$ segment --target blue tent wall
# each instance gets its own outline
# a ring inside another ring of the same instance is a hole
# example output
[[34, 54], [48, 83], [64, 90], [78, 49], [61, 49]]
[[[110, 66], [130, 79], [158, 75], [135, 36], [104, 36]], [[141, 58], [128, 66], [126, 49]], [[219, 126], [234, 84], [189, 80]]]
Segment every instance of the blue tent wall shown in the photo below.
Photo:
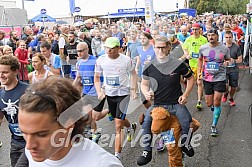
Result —
[[56, 19], [46, 14], [40, 14], [31, 19], [32, 22], [56, 22]]

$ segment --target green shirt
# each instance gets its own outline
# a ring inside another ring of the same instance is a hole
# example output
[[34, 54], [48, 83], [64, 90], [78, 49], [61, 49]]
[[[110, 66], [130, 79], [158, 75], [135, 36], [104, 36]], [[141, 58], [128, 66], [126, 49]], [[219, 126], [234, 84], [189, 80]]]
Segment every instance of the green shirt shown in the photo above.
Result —
[[194, 36], [191, 36], [187, 38], [183, 45], [183, 49], [188, 50], [189, 54], [190, 54], [191, 58], [189, 61], [190, 68], [191, 67], [197, 68], [198, 67], [198, 63], [199, 51], [200, 47], [208, 42], [206, 38], [203, 36], [201, 34], [199, 38], [195, 38]]

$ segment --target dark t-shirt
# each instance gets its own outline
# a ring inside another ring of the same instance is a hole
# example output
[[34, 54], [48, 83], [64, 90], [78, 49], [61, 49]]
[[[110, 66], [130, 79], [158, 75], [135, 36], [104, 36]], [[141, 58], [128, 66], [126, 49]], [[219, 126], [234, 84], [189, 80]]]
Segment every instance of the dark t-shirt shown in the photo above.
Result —
[[74, 45], [68, 44], [65, 45], [64, 50], [64, 55], [67, 56], [69, 55], [69, 58], [72, 59], [77, 59], [78, 53], [77, 55], [77, 51], [76, 47], [77, 49], [77, 44], [79, 43], [75, 42]]
[[[234, 43], [231, 43], [233, 44], [229, 47], [228, 47], [230, 51], [230, 57], [236, 60], [237, 58], [238, 60], [238, 57], [242, 55], [241, 48], [239, 47], [240, 46]], [[234, 72], [238, 72], [238, 69], [239, 71], [237, 64], [236, 66], [236, 62], [235, 64], [231, 65], [226, 68], [227, 72], [226, 70], [227, 73]]]
[[28, 84], [24, 83], [19, 81], [15, 88], [12, 89], [7, 91], [3, 88], [0, 90], [1, 94], [0, 108], [0, 112], [3, 112], [4, 115], [9, 124], [9, 128], [12, 135], [11, 138], [17, 141], [24, 142], [24, 139], [22, 134], [19, 128], [18, 123], [19, 100], [22, 95], [23, 95], [25, 91], [28, 86]]
[[181, 75], [187, 78], [191, 77], [192, 73], [189, 69], [187, 65], [181, 61], [174, 58], [170, 57], [168, 61], [164, 63], [160, 63], [155, 59], [148, 65], [146, 67], [143, 73], [143, 78], [146, 80], [150, 80], [150, 85], [154, 92], [154, 105], [165, 105], [178, 104], [178, 100], [181, 95], [182, 95], [182, 91], [180, 81]]

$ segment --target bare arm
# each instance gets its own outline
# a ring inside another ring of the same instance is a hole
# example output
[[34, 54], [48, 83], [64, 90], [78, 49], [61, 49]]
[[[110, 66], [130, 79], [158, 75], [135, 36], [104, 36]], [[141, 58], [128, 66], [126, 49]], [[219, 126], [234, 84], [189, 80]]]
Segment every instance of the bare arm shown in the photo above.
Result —
[[141, 90], [146, 99], [146, 100], [150, 100], [152, 95], [149, 90], [150, 90], [149, 87], [150, 81], [148, 80], [146, 80], [142, 78], [141, 85]]
[[4, 115], [3, 112], [0, 111], [0, 126], [1, 126]]
[[52, 66], [49, 67], [51, 72], [55, 75], [60, 75], [60, 69], [58, 69], [60, 68], [56, 69]]
[[101, 84], [100, 77], [100, 73], [96, 72], [95, 71], [94, 79], [94, 83], [98, 97], [98, 99], [102, 100], [105, 96], [105, 95], [101, 90]]

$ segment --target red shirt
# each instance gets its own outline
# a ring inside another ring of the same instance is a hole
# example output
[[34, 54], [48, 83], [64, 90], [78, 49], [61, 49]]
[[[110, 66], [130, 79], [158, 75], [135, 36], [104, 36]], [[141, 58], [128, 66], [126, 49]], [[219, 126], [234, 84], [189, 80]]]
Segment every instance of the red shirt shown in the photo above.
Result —
[[239, 40], [238, 45], [241, 45], [241, 40], [238, 39], [242, 38], [240, 37], [244, 35], [242, 29], [237, 26], [231, 30], [235, 32], [236, 32], [238, 40]]

